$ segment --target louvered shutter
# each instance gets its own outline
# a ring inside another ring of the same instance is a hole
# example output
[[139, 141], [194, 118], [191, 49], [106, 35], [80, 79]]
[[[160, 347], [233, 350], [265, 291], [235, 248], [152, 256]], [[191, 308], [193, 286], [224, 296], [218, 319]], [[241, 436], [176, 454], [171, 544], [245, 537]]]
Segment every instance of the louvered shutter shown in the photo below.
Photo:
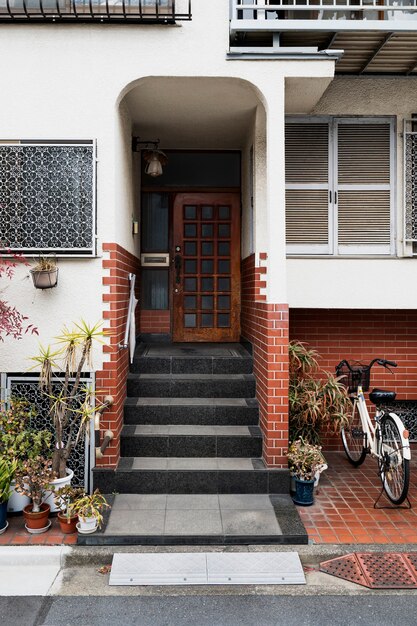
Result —
[[336, 123], [337, 131], [335, 138], [337, 142], [337, 181], [338, 201], [336, 206], [338, 254], [390, 254], [391, 247], [391, 123], [350, 123], [339, 119]]
[[285, 155], [286, 163], [286, 230], [287, 252], [292, 253], [329, 253], [329, 123], [316, 123], [288, 122], [286, 126]]

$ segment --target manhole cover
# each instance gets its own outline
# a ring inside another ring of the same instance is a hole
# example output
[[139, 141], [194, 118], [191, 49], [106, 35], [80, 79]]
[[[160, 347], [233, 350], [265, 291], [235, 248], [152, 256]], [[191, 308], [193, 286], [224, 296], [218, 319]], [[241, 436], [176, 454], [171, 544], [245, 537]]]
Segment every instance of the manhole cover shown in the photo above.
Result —
[[329, 560], [320, 564], [320, 570], [331, 575], [374, 589], [417, 589], [417, 553], [353, 553], [348, 555]]

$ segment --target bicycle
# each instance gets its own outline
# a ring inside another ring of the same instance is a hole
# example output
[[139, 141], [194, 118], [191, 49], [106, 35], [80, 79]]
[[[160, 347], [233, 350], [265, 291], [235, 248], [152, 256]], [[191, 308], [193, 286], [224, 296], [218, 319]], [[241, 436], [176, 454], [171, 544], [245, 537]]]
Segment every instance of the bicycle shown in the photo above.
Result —
[[[374, 359], [369, 365], [359, 364], [352, 366], [346, 360], [342, 360], [336, 367], [336, 374], [346, 386], [353, 403], [352, 412], [349, 422], [341, 431], [342, 441], [345, 452], [350, 463], [356, 467], [360, 466], [368, 453], [378, 460], [378, 467], [383, 489], [392, 503], [399, 506], [407, 497], [409, 485], [411, 452], [409, 442], [409, 434], [402, 421], [395, 413], [376, 410], [374, 424], [371, 419], [367, 407], [364, 395], [369, 389], [371, 369], [375, 363], [391, 371], [390, 367], [397, 367], [397, 363], [383, 359]], [[394, 401], [396, 396], [395, 392], [373, 389], [369, 396], [370, 401], [375, 405]]]

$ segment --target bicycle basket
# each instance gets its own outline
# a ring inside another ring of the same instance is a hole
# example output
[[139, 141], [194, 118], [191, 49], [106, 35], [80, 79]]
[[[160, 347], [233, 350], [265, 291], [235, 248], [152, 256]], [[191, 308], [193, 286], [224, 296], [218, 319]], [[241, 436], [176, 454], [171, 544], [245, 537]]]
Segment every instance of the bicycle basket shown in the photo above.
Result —
[[359, 384], [365, 392], [369, 391], [370, 383], [370, 370], [368, 366], [361, 365], [351, 366], [353, 371], [351, 371], [344, 363], [342, 366], [336, 368], [336, 376], [340, 378], [340, 383], [347, 387], [349, 393], [352, 393], [356, 391]]

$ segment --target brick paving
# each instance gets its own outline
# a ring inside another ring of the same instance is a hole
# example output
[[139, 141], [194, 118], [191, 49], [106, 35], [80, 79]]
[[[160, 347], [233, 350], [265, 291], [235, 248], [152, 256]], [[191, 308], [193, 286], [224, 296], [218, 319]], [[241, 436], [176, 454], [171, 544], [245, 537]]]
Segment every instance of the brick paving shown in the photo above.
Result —
[[77, 533], [68, 535], [61, 533], [57, 517], [51, 516], [50, 518], [52, 522], [50, 529], [45, 533], [38, 535], [33, 535], [27, 532], [25, 528], [23, 516], [19, 515], [9, 516], [8, 517], [9, 527], [4, 533], [0, 535], [0, 546], [5, 545], [72, 545], [77, 543]]
[[[369, 543], [386, 544], [417, 543], [417, 448], [413, 445], [409, 497], [413, 509], [407, 510], [398, 508], [388, 509], [374, 509], [374, 503], [381, 490], [381, 482], [377, 474], [377, 462], [368, 456], [363, 465], [358, 468], [351, 466], [343, 452], [334, 452], [325, 454], [329, 469], [321, 477], [318, 491], [315, 495], [315, 503], [309, 507], [297, 507], [310, 539], [318, 544], [327, 543], [337, 544], [352, 543]], [[379, 506], [392, 506], [383, 494], [379, 502]]]

